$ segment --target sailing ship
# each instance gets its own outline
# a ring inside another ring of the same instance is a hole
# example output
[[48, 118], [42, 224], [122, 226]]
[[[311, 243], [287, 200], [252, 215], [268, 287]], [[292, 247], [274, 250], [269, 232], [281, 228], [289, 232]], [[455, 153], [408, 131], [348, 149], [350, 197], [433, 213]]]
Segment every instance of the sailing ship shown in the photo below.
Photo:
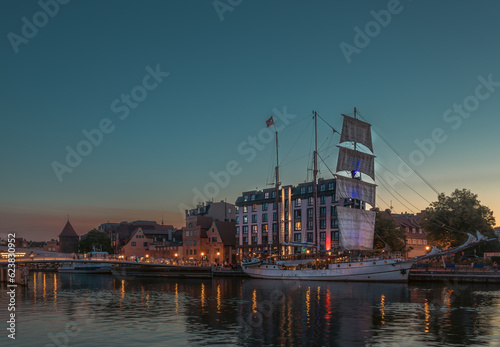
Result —
[[[257, 259], [252, 259], [242, 262], [242, 269], [248, 276], [256, 278], [307, 280], [407, 282], [410, 268], [418, 261], [433, 257], [455, 253], [488, 240], [478, 232], [476, 237], [470, 234], [468, 240], [461, 246], [443, 251], [434, 248], [426, 255], [405, 261], [400, 255], [387, 256], [388, 252], [376, 253], [373, 249], [376, 212], [368, 209], [366, 203], [375, 208], [376, 185], [362, 178], [367, 175], [375, 183], [375, 170], [373, 148], [370, 124], [357, 118], [355, 107], [353, 116], [343, 115], [343, 125], [338, 146], [339, 150], [335, 176], [336, 188], [336, 207], [338, 218], [340, 251], [319, 252], [317, 213], [318, 194], [317, 189], [318, 160], [317, 139], [317, 113], [313, 112], [315, 124], [315, 148], [313, 161], [314, 211], [314, 230], [316, 237], [316, 245], [313, 259], [288, 260], [280, 260], [278, 255], [276, 260], [264, 261]], [[279, 166], [278, 155], [276, 155], [276, 206], [280, 206], [278, 197], [279, 187]], [[278, 238], [278, 253], [282, 254], [281, 250], [283, 243]], [[278, 151], [278, 135], [276, 131], [276, 151]], [[365, 151], [360, 150], [359, 144], [364, 146]], [[345, 144], [351, 144], [350, 148]]]

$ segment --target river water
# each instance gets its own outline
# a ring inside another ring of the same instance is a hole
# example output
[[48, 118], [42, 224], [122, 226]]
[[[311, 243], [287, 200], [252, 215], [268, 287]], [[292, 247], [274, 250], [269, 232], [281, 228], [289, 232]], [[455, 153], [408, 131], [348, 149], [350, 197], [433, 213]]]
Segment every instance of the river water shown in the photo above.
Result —
[[9, 339], [7, 327], [9, 299], [6, 284], [1, 284], [0, 301], [0, 315], [3, 327], [0, 342], [1, 346], [244, 346], [454, 346], [469, 345], [500, 346], [500, 285], [459, 285], [452, 283], [387, 284], [379, 283], [340, 283], [332, 282], [263, 280], [239, 278], [141, 280], [132, 278], [116, 279], [109, 275], [96, 275], [44, 273], [30, 273], [30, 284], [28, 288], [18, 287], [16, 298], [16, 341]]

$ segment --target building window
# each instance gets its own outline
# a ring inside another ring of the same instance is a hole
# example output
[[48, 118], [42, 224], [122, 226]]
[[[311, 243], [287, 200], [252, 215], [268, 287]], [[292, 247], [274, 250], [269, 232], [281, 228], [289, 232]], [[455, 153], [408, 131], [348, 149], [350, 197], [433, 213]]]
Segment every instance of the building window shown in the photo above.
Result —
[[271, 196], [272, 198], [276, 198], [276, 191], [272, 191], [271, 194]]
[[337, 231], [333, 231], [331, 234], [331, 236], [332, 240], [337, 241], [339, 240], [339, 232]]
[[189, 255], [189, 250], [186, 250], [186, 255]]
[[325, 191], [325, 184], [321, 184], [320, 187], [320, 191]]
[[257, 236], [253, 236], [252, 239], [252, 244], [257, 244], [258, 240], [257, 241]]
[[243, 244], [246, 245], [248, 244], [248, 237], [244, 237], [243, 240]]
[[240, 231], [240, 227], [238, 226], [236, 226], [236, 234], [238, 235]]
[[320, 229], [326, 229], [326, 220], [322, 219], [324, 220], [320, 220]]
[[253, 204], [252, 206], [252, 210], [253, 212], [257, 211], [257, 204]]
[[253, 215], [252, 216], [252, 223], [257, 223], [257, 215], [255, 214]]
[[216, 243], [217, 241], [217, 237], [212, 237], [212, 242]]
[[337, 210], [336, 206], [332, 206], [331, 209], [331, 214], [332, 216], [336, 216], [337, 214]]
[[307, 235], [307, 242], [311, 242], [312, 244], [313, 240], [313, 234], [312, 232], [308, 232]]
[[336, 193], [332, 194], [332, 204], [336, 202], [336, 194], [334, 194]]
[[313, 217], [313, 208], [308, 208], [307, 211], [307, 217], [308, 219], [312, 219]]
[[268, 236], [266, 235], [264, 236], [263, 234], [262, 239], [262, 244], [267, 244], [268, 242]]
[[301, 195], [305, 194], [305, 187], [301, 187], [300, 190], [300, 194], [303, 194]]
[[262, 224], [262, 233], [267, 233], [268, 231], [268, 224]]
[[312, 220], [308, 220], [307, 223], [307, 230], [313, 230], [313, 222]]
[[296, 231], [300, 231], [301, 229], [301, 223], [302, 222], [298, 221], [294, 223], [294, 230]]
[[302, 212], [299, 208], [298, 210], [294, 210], [294, 219], [301, 219], [301, 212]]
[[244, 234], [248, 234], [248, 226], [243, 226], [243, 231], [242, 229], [243, 233]]
[[251, 197], [251, 201], [254, 201], [255, 199], [255, 194], [252, 194]]
[[295, 200], [295, 207], [300, 207], [301, 205], [301, 200], [302, 199], [298, 198]]
[[258, 226], [256, 225], [252, 225], [252, 233], [257, 233], [258, 231]]
[[338, 228], [338, 219], [331, 219], [331, 228]]
[[248, 223], [248, 215], [244, 215], [243, 218], [243, 223], [246, 224]]
[[308, 200], [308, 206], [312, 206], [314, 201], [313, 198], [314, 197], [309, 197]]
[[323, 194], [323, 196], [320, 196], [320, 204], [325, 204], [326, 202], [326, 198]]
[[307, 191], [308, 189], [308, 193], [312, 193], [313, 191], [313, 186], [308, 186]]
[[148, 242], [143, 242], [143, 246], [146, 247], [148, 246]]
[[296, 233], [295, 235], [294, 233], [294, 242], [301, 242], [301, 235], [300, 233]]
[[193, 240], [193, 246], [196, 246], [197, 240]]
[[266, 213], [264, 214], [262, 214], [262, 222], [268, 222], [268, 214]]
[[193, 254], [193, 250], [191, 249], [189, 251], [191, 256]]
[[288, 205], [289, 201], [290, 200], [285, 200], [285, 208], [288, 208], [289, 204]]
[[136, 242], [131, 242], [131, 246], [136, 246]]
[[268, 209], [268, 204], [266, 201], [264, 204], [263, 202], [262, 209], [263, 211], [267, 211]]
[[248, 201], [248, 196], [245, 195], [244, 198], [244, 202]]
[[277, 221], [277, 214], [275, 211], [273, 214], [273, 221]]
[[248, 211], [248, 206], [246, 205], [244, 206], [243, 207], [243, 213], [247, 213]]
[[284, 231], [287, 232], [289, 231], [289, 223], [284, 223]]
[[288, 222], [289, 218], [289, 211], [285, 211], [285, 220], [287, 220]]
[[272, 230], [273, 232], [277, 232], [277, 223], [273, 223], [272, 226]]
[[197, 250], [195, 248], [193, 251], [194, 255], [198, 254], [197, 253]]
[[320, 217], [326, 217], [326, 207], [320, 207]]
[[236, 224], [239, 224], [240, 219], [238, 215], [236, 218]]
[[334, 183], [329, 183], [328, 186], [328, 190], [333, 190], [334, 188]]
[[264, 194], [264, 198], [267, 199], [269, 198], [269, 192], [265, 192]]

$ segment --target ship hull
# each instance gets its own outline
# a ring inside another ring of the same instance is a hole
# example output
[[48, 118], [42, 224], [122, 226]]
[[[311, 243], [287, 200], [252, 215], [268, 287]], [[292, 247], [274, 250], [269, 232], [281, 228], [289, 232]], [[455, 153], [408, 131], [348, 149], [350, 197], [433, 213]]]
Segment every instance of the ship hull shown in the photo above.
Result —
[[242, 265], [243, 270], [249, 277], [264, 279], [299, 280], [343, 281], [404, 282], [408, 282], [409, 270], [415, 261], [377, 260], [379, 261], [361, 262], [351, 262], [335, 264], [329, 264], [327, 268], [316, 269], [312, 268], [306, 269], [286, 269], [278, 265], [265, 264], [251, 265]]

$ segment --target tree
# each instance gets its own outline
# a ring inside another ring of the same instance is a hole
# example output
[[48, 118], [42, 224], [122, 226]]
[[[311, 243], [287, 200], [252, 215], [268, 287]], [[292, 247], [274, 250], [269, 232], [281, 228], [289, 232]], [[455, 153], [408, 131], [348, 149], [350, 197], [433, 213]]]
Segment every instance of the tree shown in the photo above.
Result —
[[[491, 238], [496, 237], [493, 228], [495, 224], [495, 219], [491, 210], [479, 202], [478, 196], [467, 189], [456, 189], [449, 197], [442, 193], [438, 196], [438, 200], [432, 203], [426, 210], [420, 222], [421, 227], [425, 230], [429, 241], [440, 248], [454, 247], [463, 244], [468, 238], [467, 232], [476, 235], [476, 231], [480, 232], [484, 235]], [[482, 251], [489, 249], [494, 249], [498, 247], [498, 241], [488, 243], [482, 247]]]
[[399, 251], [405, 254], [406, 250], [406, 235], [404, 231], [396, 222], [392, 217], [384, 212], [379, 211], [377, 208], [373, 210], [377, 212], [375, 222], [375, 226], [374, 249], [381, 249], [385, 247], [385, 243], [388, 244], [392, 251]]
[[94, 229], [86, 233], [86, 237], [79, 242], [79, 248], [80, 252], [84, 252], [84, 253], [96, 250], [100, 250], [101, 251], [111, 253], [113, 252], [111, 245], [111, 240], [109, 236], [105, 232]]

